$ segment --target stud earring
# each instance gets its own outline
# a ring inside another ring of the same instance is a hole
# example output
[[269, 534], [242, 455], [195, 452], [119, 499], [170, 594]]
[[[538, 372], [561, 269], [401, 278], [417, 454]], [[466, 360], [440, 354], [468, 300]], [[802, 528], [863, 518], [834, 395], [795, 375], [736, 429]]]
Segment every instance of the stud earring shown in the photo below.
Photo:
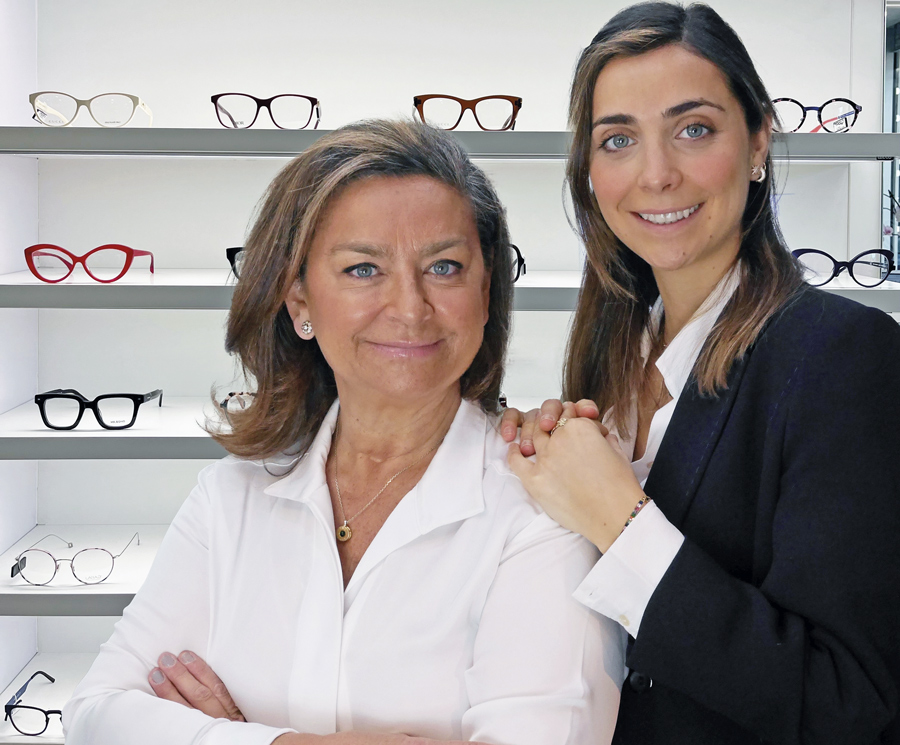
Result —
[[764, 181], [767, 174], [765, 165], [756, 165], [751, 168], [751, 180], [760, 183]]
[[313, 327], [310, 321], [308, 320], [303, 321], [301, 325], [301, 330], [302, 334], [307, 335], [312, 335], [313, 331]]

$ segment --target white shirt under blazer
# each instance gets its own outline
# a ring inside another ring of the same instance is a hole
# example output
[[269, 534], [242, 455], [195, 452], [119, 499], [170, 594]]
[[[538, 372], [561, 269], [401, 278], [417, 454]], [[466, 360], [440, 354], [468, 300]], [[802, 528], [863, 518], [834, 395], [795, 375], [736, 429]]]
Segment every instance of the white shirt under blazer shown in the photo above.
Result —
[[[541, 511], [506, 465], [507, 446], [496, 431], [496, 420], [471, 403], [463, 401], [445, 439], [418, 485], [405, 495], [371, 543], [345, 590], [336, 545], [332, 507], [324, 470], [337, 415], [335, 403], [308, 452], [292, 471], [229, 457], [206, 468], [167, 533], [149, 575], [63, 712], [67, 745], [196, 744], [266, 745], [286, 731], [325, 734], [349, 730], [397, 732], [440, 739], [478, 740], [499, 745], [605, 744], [611, 741], [624, 671], [624, 634], [619, 626], [575, 601], [571, 595], [598, 558], [596, 549], [581, 537], [562, 529]], [[221, 677], [249, 723], [229, 722], [155, 697], [146, 679], [159, 654], [190, 649], [202, 656]]]

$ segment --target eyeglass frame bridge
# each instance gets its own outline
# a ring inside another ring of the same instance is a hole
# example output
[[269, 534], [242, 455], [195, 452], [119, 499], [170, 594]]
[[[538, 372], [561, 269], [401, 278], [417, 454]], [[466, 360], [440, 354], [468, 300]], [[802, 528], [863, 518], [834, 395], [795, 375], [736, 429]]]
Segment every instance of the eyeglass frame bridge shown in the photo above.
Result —
[[[424, 104], [427, 100], [435, 98], [443, 98], [457, 101], [461, 106], [459, 117], [454, 125], [443, 130], [452, 132], [460, 123], [466, 110], [471, 110], [478, 126], [482, 131], [495, 132], [514, 130], [517, 116], [522, 107], [522, 97], [499, 95], [489, 95], [474, 99], [462, 99], [455, 96], [444, 94], [424, 94], [413, 97], [413, 107], [423, 123], [427, 124], [424, 112]], [[513, 110], [508, 125], [500, 129], [488, 129], [481, 125], [475, 109], [477, 103], [490, 99], [499, 99], [511, 102]]]
[[[891, 273], [896, 270], [891, 252], [885, 249], [869, 249], [861, 252], [847, 261], [840, 261], [821, 249], [809, 248], [802, 248], [791, 251], [791, 255], [798, 260], [805, 254], [812, 253], [823, 255], [830, 259], [833, 263], [832, 275], [822, 283], [811, 286], [820, 287], [836, 279], [845, 269], [854, 281], [862, 287], [871, 288], [876, 287], [885, 282]], [[866, 285], [859, 281], [853, 273], [852, 265], [856, 262], [874, 265], [869, 262], [857, 262], [863, 256], [873, 253], [879, 254], [888, 259], [888, 269], [878, 283]]]
[[[61, 562], [69, 562], [73, 577], [82, 584], [91, 585], [99, 584], [107, 580], [114, 570], [115, 560], [121, 556], [136, 538], [136, 545], [140, 546], [139, 532], [135, 532], [127, 544], [117, 555], [102, 547], [87, 547], [79, 550], [74, 556], [69, 559], [62, 558], [58, 559], [47, 550], [33, 548], [49, 537], [54, 537], [65, 543], [69, 549], [74, 547], [72, 543], [54, 533], [49, 533], [19, 553], [11, 569], [11, 579], [20, 574], [25, 582], [33, 586], [46, 586], [55, 578]], [[112, 559], [112, 565], [108, 574], [102, 579], [95, 582], [88, 582], [78, 577], [73, 568], [73, 563], [79, 554], [91, 550], [98, 550], [106, 552]], [[54, 561], [55, 567], [52, 575], [45, 583], [35, 583], [28, 580], [24, 575], [21, 560], [24, 554], [29, 551], [38, 551], [46, 554]]]
[[[67, 93], [59, 91], [39, 91], [29, 95], [29, 101], [34, 111], [32, 118], [43, 125], [53, 127], [63, 127], [68, 126], [74, 122], [81, 107], [85, 107], [94, 121], [100, 126], [106, 128], [117, 128], [127, 125], [132, 119], [138, 108], [144, 111], [149, 117], [149, 126], [152, 127], [153, 115], [148, 105], [139, 97], [132, 94], [117, 92], [109, 92], [96, 95], [89, 99], [79, 99]], [[109, 95], [119, 95], [131, 99], [133, 106], [132, 115], [124, 122], [117, 125], [104, 125], [95, 117], [90, 107], [91, 102], [98, 98]], [[71, 119], [63, 125], [48, 124], [38, 117], [36, 101], [38, 97], [46, 94], [53, 94], [66, 96], [76, 102], [76, 109]]]
[[[84, 395], [74, 389], [55, 389], [35, 395], [34, 401], [38, 406], [44, 424], [50, 429], [64, 431], [75, 429], [80, 422], [86, 409], [90, 409], [101, 427], [108, 430], [120, 430], [132, 427], [136, 421], [140, 405], [149, 401], [158, 396], [159, 400], [158, 405], [161, 409], [163, 402], [163, 389], [158, 389], [144, 394], [122, 393], [103, 394], [92, 400], [87, 399]], [[98, 402], [110, 398], [129, 398], [134, 404], [134, 409], [131, 420], [128, 424], [119, 426], [108, 425], [102, 421], [98, 408]], [[46, 417], [45, 404], [48, 399], [64, 399], [78, 401], [80, 409], [74, 423], [65, 427], [51, 425]]]
[[[150, 251], [136, 249], [120, 244], [106, 244], [98, 246], [81, 256], [76, 256], [70, 251], [60, 246], [48, 243], [46, 244], [35, 244], [24, 249], [26, 263], [32, 274], [41, 281], [49, 283], [58, 283], [68, 278], [74, 271], [76, 265], [81, 264], [87, 274], [95, 281], [107, 284], [117, 281], [123, 277], [131, 267], [135, 256], [150, 256], [150, 274], [155, 273], [154, 256]], [[109, 249], [122, 250], [126, 255], [122, 271], [115, 277], [111, 279], [100, 279], [91, 272], [86, 263], [89, 256], [101, 250], [111, 250]], [[34, 262], [35, 255], [46, 249], [57, 250], [71, 259], [71, 264], [57, 256], [70, 270], [60, 279], [49, 279], [40, 275]]]
[[[825, 130], [828, 134], [835, 133], [840, 133], [848, 131], [854, 126], [863, 107], [846, 98], [840, 97], [833, 98], [826, 101], [818, 107], [807, 107], [795, 99], [788, 97], [781, 97], [772, 100], [773, 108], [776, 103], [783, 101], [788, 101], [798, 105], [802, 109], [803, 113], [802, 117], [796, 128], [787, 131], [779, 130], [782, 134], [798, 132], [805, 122], [807, 112], [816, 110], [820, 128], [825, 129], [825, 122], [823, 122], [821, 113], [822, 109], [831, 103], [840, 101], [848, 103], [854, 109], [853, 120], [843, 132], [832, 132]], [[843, 117], [847, 119], [849, 114]], [[815, 132], [817, 128], [815, 128], [811, 131]]]
[[[321, 119], [321, 104], [320, 99], [302, 94], [278, 94], [267, 99], [261, 99], [246, 93], [234, 92], [214, 94], [210, 99], [216, 111], [217, 118], [222, 126], [227, 129], [250, 129], [257, 119], [262, 108], [266, 108], [271, 121], [278, 129], [295, 131], [308, 128], [314, 111], [317, 119], [312, 129], [317, 129]], [[282, 127], [275, 119], [272, 113], [270, 105], [276, 99], [283, 96], [296, 97], [308, 100], [312, 105], [309, 119], [303, 127]], [[255, 101], [257, 106], [256, 112], [250, 124], [243, 127], [230, 126], [222, 121], [218, 100], [223, 96], [235, 95], [244, 96]]]
[[[8, 720], [16, 731], [25, 736], [38, 736], [44, 733], [49, 725], [49, 718], [52, 713], [61, 716], [61, 710], [46, 710], [39, 707], [31, 706], [24, 706], [19, 704], [28, 686], [32, 680], [39, 675], [46, 677], [51, 683], [55, 683], [55, 679], [43, 670], [38, 670], [26, 681], [4, 706], [5, 715], [4, 721]], [[42, 712], [45, 716], [45, 724], [41, 732], [35, 733], [29, 733], [23, 732], [16, 726], [11, 712], [15, 709], [28, 709]]]

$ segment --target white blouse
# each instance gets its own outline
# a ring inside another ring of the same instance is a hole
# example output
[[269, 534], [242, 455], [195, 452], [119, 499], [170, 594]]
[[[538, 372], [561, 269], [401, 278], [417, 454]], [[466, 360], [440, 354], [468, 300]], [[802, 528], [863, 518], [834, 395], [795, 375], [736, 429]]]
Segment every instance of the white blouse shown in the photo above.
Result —
[[[587, 606], [620, 624], [629, 634], [636, 637], [645, 610], [653, 593], [681, 547], [685, 536], [670, 523], [655, 503], [651, 501], [644, 507], [626, 530], [622, 532], [577, 589], [574, 597]], [[704, 344], [715, 324], [740, 282], [741, 264], [737, 263], [722, 279], [684, 327], [668, 345], [656, 362], [671, 400], [654, 413], [650, 426], [646, 448], [642, 458], [632, 462], [632, 469], [643, 488], [682, 393]], [[660, 297], [651, 310], [650, 324], [657, 330], [664, 311]], [[634, 452], [634, 440], [619, 439], [623, 450], [630, 459]], [[649, 353], [650, 337], [646, 332], [643, 339], [645, 360]], [[618, 434], [607, 413], [603, 420], [612, 433]], [[636, 414], [633, 410], [629, 428], [633, 433], [637, 427]]]
[[[402, 733], [439, 739], [475, 740], [506, 745], [601, 744], [611, 742], [623, 676], [625, 635], [617, 625], [572, 600], [572, 593], [598, 557], [593, 545], [556, 525], [529, 497], [506, 463], [507, 445], [495, 430], [496, 422], [471, 403], [463, 402], [445, 439], [418, 485], [402, 499], [371, 543], [345, 590], [335, 541], [333, 513], [324, 469], [338, 410], [333, 406], [309, 451], [292, 472], [229, 457], [205, 469], [167, 533], [148, 577], [63, 712], [67, 745], [206, 744], [266, 745], [286, 731], [323, 734], [349, 730]], [[250, 724], [227, 721], [155, 697], [146, 679], [159, 654], [195, 650], [220, 676]]]

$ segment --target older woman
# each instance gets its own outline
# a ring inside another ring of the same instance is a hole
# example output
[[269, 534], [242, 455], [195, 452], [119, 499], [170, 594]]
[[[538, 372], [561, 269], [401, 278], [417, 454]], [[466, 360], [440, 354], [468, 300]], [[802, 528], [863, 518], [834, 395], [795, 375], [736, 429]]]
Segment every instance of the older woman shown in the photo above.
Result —
[[234, 455], [206, 469], [170, 528], [147, 580], [63, 713], [69, 745], [149, 743], [401, 743], [409, 736], [515, 745], [610, 742], [623, 672], [624, 636], [616, 626], [574, 602], [570, 595], [597, 557], [590, 543], [556, 525], [532, 502], [505, 463], [506, 446], [494, 428], [511, 308], [510, 248], [503, 210], [490, 184], [449, 135], [414, 123], [369, 122], [330, 133], [287, 166], [274, 181], [248, 242], [228, 324], [227, 344], [258, 384], [253, 405], [232, 419], [233, 430], [216, 436]]
[[[627, 8], [610, 20], [584, 52], [577, 66], [569, 111], [575, 137], [567, 177], [589, 262], [569, 342], [563, 394], [580, 405], [546, 403], [537, 427], [526, 421], [521, 446], [511, 446], [510, 465], [552, 517], [589, 538], [604, 554], [575, 595], [581, 602], [618, 622], [629, 635], [629, 683], [624, 686], [615, 742], [654, 745], [900, 742], [900, 645], [900, 469], [895, 465], [900, 449], [900, 328], [885, 314], [806, 286], [780, 235], [773, 211], [770, 142], [774, 112], [770, 99], [738, 36], [709, 6], [650, 3]], [[516, 414], [503, 425], [511, 440]], [[608, 429], [576, 414], [599, 417]]]

